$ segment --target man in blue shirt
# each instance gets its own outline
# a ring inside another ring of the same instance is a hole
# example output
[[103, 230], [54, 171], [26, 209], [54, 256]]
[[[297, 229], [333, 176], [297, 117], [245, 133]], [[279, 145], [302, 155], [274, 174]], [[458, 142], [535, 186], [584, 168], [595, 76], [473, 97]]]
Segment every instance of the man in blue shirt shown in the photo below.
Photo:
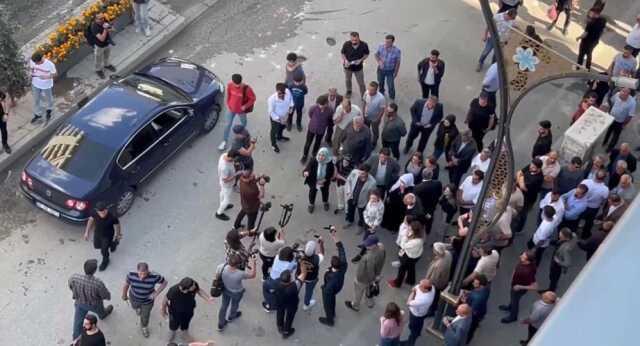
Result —
[[467, 345], [471, 342], [474, 334], [480, 323], [484, 318], [487, 312], [487, 304], [489, 299], [490, 291], [487, 278], [482, 274], [478, 274], [474, 279], [472, 283], [473, 285], [473, 289], [463, 296], [462, 301], [470, 305], [472, 310], [472, 318], [470, 327], [467, 336]]
[[605, 135], [602, 146], [607, 148], [607, 152], [611, 151], [616, 145], [623, 129], [635, 114], [636, 108], [636, 102], [635, 97], [630, 95], [630, 88], [623, 88], [611, 98], [609, 114], [614, 118], [614, 120], [609, 127]]
[[[154, 272], [150, 272], [148, 264], [144, 262], [140, 262], [137, 266], [137, 270], [127, 274], [125, 283], [122, 294], [122, 299], [125, 301], [129, 300], [132, 307], [140, 317], [142, 333], [145, 338], [149, 338], [149, 332], [148, 327], [150, 314], [156, 297], [162, 292], [167, 285], [165, 278], [159, 274]], [[160, 286], [156, 289], [156, 285]]]
[[571, 232], [576, 232], [579, 221], [582, 214], [587, 208], [587, 200], [586, 195], [589, 189], [585, 184], [579, 184], [576, 188], [561, 196], [561, 200], [563, 201], [565, 208], [563, 220], [559, 228], [567, 227], [573, 231]]
[[395, 91], [394, 80], [397, 76], [400, 67], [401, 57], [401, 50], [394, 45], [395, 38], [392, 34], [385, 37], [385, 43], [380, 45], [375, 53], [375, 57], [378, 64], [377, 73], [377, 77], [380, 88], [380, 93], [384, 94], [385, 84], [385, 79], [389, 89], [389, 96], [391, 100], [395, 100]]

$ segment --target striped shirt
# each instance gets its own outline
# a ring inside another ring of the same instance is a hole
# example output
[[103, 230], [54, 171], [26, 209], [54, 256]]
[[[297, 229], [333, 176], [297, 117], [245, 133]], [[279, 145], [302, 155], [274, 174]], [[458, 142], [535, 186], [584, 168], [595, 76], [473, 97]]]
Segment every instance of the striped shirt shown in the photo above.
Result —
[[142, 304], [149, 304], [153, 302], [151, 296], [154, 291], [157, 284], [161, 284], [165, 282], [164, 277], [157, 273], [151, 271], [143, 280], [139, 277], [137, 272], [129, 272], [126, 278], [126, 283], [130, 285], [129, 294], [131, 299]]
[[72, 292], [73, 299], [79, 304], [96, 305], [100, 304], [104, 300], [110, 300], [111, 296], [110, 293], [102, 281], [92, 275], [75, 274], [68, 280], [69, 287]]

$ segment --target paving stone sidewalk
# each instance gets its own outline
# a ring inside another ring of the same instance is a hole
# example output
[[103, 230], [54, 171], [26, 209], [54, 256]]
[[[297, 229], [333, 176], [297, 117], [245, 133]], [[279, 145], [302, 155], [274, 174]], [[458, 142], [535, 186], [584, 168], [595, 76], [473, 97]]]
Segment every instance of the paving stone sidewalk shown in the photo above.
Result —
[[[65, 74], [67, 75], [55, 82], [54, 89], [54, 109], [52, 119], [48, 122], [42, 121], [34, 124], [30, 122], [33, 117], [33, 100], [30, 92], [18, 101], [16, 107], [9, 110], [10, 116], [8, 121], [9, 143], [12, 149], [12, 154], [0, 153], [0, 171], [5, 169], [21, 156], [28, 152], [32, 147], [51, 134], [61, 123], [75, 112], [80, 106], [97, 93], [109, 82], [109, 78], [101, 79], [94, 72], [93, 56], [91, 53]], [[149, 11], [152, 35], [148, 37], [136, 32], [132, 23], [119, 32], [115, 38], [116, 46], [112, 46], [111, 57], [111, 62], [117, 69], [116, 74], [122, 75], [129, 72], [177, 34], [197, 16], [188, 19], [178, 14], [166, 6], [154, 0]]]

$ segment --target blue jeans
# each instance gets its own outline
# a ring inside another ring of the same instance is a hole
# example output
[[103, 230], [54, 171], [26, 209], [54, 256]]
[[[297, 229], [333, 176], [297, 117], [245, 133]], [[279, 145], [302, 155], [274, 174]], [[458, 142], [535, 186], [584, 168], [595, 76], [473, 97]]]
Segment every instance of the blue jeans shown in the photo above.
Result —
[[53, 99], [52, 88], [46, 89], [40, 89], [32, 85], [32, 93], [34, 104], [34, 114], [38, 116], [42, 116], [45, 110], [50, 111], [53, 109]]
[[479, 59], [479, 63], [483, 65], [484, 61], [488, 55], [492, 52], [494, 48], [493, 41], [491, 38], [487, 38], [486, 42], [485, 40], [485, 45]]
[[149, 2], [145, 3], [137, 3], [133, 2], [134, 16], [134, 21], [137, 28], [142, 31], [149, 28], [149, 13], [148, 15]]
[[270, 278], [267, 278], [263, 283], [263, 292], [264, 302], [268, 305], [270, 310], [274, 310], [276, 309], [275, 302], [275, 291], [278, 285], [277, 280], [274, 280]]
[[81, 335], [83, 325], [83, 321], [88, 312], [94, 312], [101, 320], [105, 315], [105, 311], [104, 306], [102, 300], [99, 304], [95, 305], [90, 305], [86, 304], [76, 303], [74, 307], [75, 313], [74, 311], [73, 332], [73, 338], [74, 340]]
[[393, 101], [395, 98], [395, 93], [394, 78], [395, 70], [381, 70], [379, 67], [377, 70], [377, 77], [379, 85], [379, 89], [380, 93], [384, 94], [385, 86], [385, 79], [389, 90], [388, 94]]
[[420, 336], [424, 325], [424, 321], [427, 317], [426, 315], [421, 317], [416, 316], [409, 312], [409, 320], [408, 327], [410, 334], [408, 338], [404, 343], [408, 346], [414, 346], [416, 341]]
[[309, 305], [311, 300], [313, 296], [314, 289], [318, 281], [318, 279], [311, 281], [305, 281], [305, 286], [304, 303], [305, 305]]
[[400, 344], [400, 339], [399, 337], [393, 338], [381, 337], [380, 339], [379, 346], [399, 346]]
[[227, 322], [227, 310], [229, 319], [234, 319], [238, 312], [239, 303], [243, 296], [244, 290], [239, 292], [234, 292], [224, 289], [222, 297], [222, 304], [221, 304], [218, 316], [218, 326], [223, 327]]
[[235, 116], [239, 116], [238, 117], [242, 126], [245, 127], [247, 126], [247, 121], [246, 114], [244, 113], [235, 113], [228, 111], [227, 111], [225, 115], [226, 122], [224, 130], [224, 141], [228, 141], [229, 139], [230, 132], [232, 127]]

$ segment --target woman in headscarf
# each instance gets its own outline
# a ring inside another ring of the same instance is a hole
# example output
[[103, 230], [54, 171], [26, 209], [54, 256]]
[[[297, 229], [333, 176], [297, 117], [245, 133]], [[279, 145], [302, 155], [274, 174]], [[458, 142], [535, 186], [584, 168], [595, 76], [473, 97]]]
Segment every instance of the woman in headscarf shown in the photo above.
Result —
[[414, 188], [414, 178], [413, 174], [407, 173], [402, 175], [390, 189], [385, 206], [384, 217], [381, 226], [393, 232], [398, 231], [400, 225], [403, 221], [405, 213], [405, 206], [403, 202], [403, 199], [405, 195], [412, 192]]
[[456, 119], [455, 115], [449, 114], [441, 121], [437, 130], [436, 137], [434, 144], [434, 151], [433, 156], [437, 161], [443, 153], [448, 153], [452, 145], [459, 134], [459, 131], [455, 123]]
[[329, 211], [329, 205], [328, 201], [329, 197], [329, 189], [331, 181], [335, 178], [335, 171], [330, 152], [328, 148], [324, 147], [318, 151], [315, 158], [312, 158], [308, 163], [303, 172], [305, 179], [304, 184], [309, 185], [309, 204], [308, 209], [309, 213], [313, 213], [315, 206], [315, 201], [318, 188], [321, 192], [325, 211]]

